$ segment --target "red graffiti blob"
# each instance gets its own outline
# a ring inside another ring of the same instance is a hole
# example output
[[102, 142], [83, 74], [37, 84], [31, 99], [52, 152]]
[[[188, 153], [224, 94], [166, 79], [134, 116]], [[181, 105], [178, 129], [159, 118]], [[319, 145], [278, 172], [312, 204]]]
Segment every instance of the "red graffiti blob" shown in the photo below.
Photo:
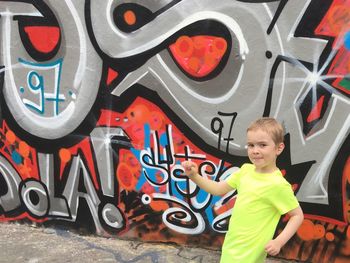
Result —
[[116, 173], [117, 178], [120, 186], [123, 188], [127, 190], [133, 190], [135, 187], [137, 182], [135, 177], [133, 175], [132, 171], [129, 167], [129, 165], [123, 162], [121, 162], [118, 166]]
[[347, 26], [350, 22], [350, 0], [335, 0], [327, 12], [325, 16], [317, 28], [316, 27], [315, 33], [319, 35], [332, 36], [337, 38], [337, 41], [334, 42], [334, 46], [337, 42], [339, 38], [342, 39], [344, 35], [348, 30]]
[[7, 125], [5, 121], [4, 121], [0, 130], [0, 145], [2, 145], [0, 148], [0, 153], [4, 156], [11, 162], [14, 167], [18, 172], [22, 179], [33, 178], [39, 179], [38, 175], [37, 164], [35, 149], [30, 146], [24, 141], [17, 137], [17, 136]]
[[310, 113], [307, 119], [307, 123], [308, 121], [309, 123], [320, 118], [321, 114], [322, 106], [323, 105], [325, 96], [322, 96], [318, 101]]
[[195, 77], [203, 77], [207, 75], [213, 71], [217, 66], [220, 62], [222, 58], [227, 50], [227, 41], [223, 38], [219, 37], [207, 36], [198, 36], [190, 37], [185, 35], [178, 38], [176, 42], [169, 47], [171, 52], [175, 59], [178, 64], [189, 74]]
[[297, 231], [297, 234], [302, 240], [307, 241], [313, 240], [315, 237], [315, 226], [314, 224], [311, 220], [305, 219]]
[[42, 53], [49, 53], [53, 51], [58, 44], [60, 36], [60, 31], [58, 27], [52, 26], [28, 26], [24, 28], [24, 30], [28, 35], [29, 38], [34, 48], [38, 51]]
[[124, 13], [123, 17], [126, 24], [130, 25], [134, 25], [136, 23], [137, 19], [136, 15], [132, 10], [128, 10]]
[[108, 69], [107, 80], [106, 82], [108, 86], [109, 85], [118, 77], [118, 74], [119, 76], [118, 72], [110, 68]]
[[348, 74], [350, 67], [350, 51], [345, 48], [345, 35], [349, 32], [350, 16], [350, 0], [334, 0], [331, 6], [315, 31], [315, 35], [326, 36], [330, 36], [335, 38], [333, 42], [333, 48], [339, 49], [336, 56], [333, 61], [328, 73], [330, 75], [340, 75], [333, 83], [334, 86], [347, 94], [350, 94], [350, 81], [346, 78], [340, 76], [344, 76]]

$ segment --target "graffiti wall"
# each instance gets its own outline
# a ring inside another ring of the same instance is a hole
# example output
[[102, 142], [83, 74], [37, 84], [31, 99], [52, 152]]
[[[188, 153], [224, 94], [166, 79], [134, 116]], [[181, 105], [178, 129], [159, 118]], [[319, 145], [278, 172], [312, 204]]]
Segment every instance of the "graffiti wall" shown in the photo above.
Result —
[[[224, 196], [213, 196], [200, 189], [182, 175], [181, 162], [189, 159], [198, 163], [201, 175], [217, 181], [223, 180], [248, 160], [245, 145], [246, 128], [251, 121], [262, 116], [272, 116], [282, 122], [286, 130], [286, 148], [277, 162], [284, 175], [291, 184], [305, 213], [305, 220], [298, 232], [280, 253], [280, 257], [310, 262], [350, 262], [350, 136], [350, 0], [151, 0], [147, 1], [85, 0], [0, 0], [0, 221], [34, 222], [42, 225], [63, 224], [104, 236], [132, 238], [214, 248], [220, 249], [235, 200], [235, 190]], [[277, 231], [283, 228], [287, 218], [282, 218]]]

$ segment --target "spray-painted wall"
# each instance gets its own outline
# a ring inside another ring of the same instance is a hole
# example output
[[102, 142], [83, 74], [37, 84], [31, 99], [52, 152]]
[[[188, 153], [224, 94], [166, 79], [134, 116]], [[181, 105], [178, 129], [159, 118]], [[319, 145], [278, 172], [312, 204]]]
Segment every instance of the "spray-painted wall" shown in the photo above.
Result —
[[[307, 217], [296, 235], [282, 250], [280, 257], [318, 262], [350, 262], [350, 159], [349, 155], [350, 99], [350, 0], [173, 0], [123, 1], [103, 0], [40, 0], [0, 1], [0, 85], [1, 89], [0, 138], [0, 221], [29, 221], [45, 224], [66, 224], [99, 234], [217, 248], [221, 246], [235, 199], [236, 191], [222, 197], [209, 195], [182, 176], [181, 161], [189, 159], [199, 162], [201, 175], [221, 181], [248, 160], [245, 147], [245, 129], [251, 121], [262, 116], [274, 116], [286, 127], [286, 148], [277, 163], [292, 186]], [[285, 223], [284, 217], [278, 229], [282, 229]]]

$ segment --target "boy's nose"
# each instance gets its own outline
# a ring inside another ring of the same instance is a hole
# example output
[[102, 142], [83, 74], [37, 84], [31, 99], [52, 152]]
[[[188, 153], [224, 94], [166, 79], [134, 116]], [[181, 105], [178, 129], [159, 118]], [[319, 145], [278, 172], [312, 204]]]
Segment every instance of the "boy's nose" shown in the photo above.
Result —
[[252, 151], [254, 154], [258, 154], [259, 152], [259, 151], [258, 147], [253, 147]]

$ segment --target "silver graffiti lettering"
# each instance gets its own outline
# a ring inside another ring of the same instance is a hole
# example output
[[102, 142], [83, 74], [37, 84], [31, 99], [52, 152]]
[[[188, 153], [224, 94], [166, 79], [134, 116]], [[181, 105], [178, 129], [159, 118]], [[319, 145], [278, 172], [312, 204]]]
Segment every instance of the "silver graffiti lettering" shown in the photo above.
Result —
[[61, 39], [58, 53], [50, 61], [38, 62], [29, 56], [20, 39], [18, 22], [12, 19], [14, 15], [38, 16], [45, 20], [45, 16], [29, 4], [6, 1], [7, 5], [1, 4], [0, 11], [2, 40], [0, 58], [0, 65], [4, 65], [4, 94], [5, 100], [14, 118], [21, 127], [28, 132], [41, 138], [52, 139], [60, 138], [72, 132], [85, 118], [95, 101], [102, 72], [102, 61], [97, 55], [89, 40], [84, 20], [84, 1], [55, 1], [49, 0], [44, 2], [49, 6], [53, 13], [59, 15], [58, 19]]
[[66, 200], [63, 198], [57, 197], [55, 196], [54, 179], [54, 169], [53, 154], [48, 154], [38, 153], [38, 159], [40, 171], [40, 178], [43, 184], [46, 186], [50, 201], [50, 206], [49, 215], [53, 216], [66, 217], [70, 217], [69, 210]]
[[42, 217], [47, 215], [49, 210], [49, 198], [48, 193], [46, 188], [40, 181], [28, 180], [22, 183], [19, 190], [24, 204], [30, 213], [38, 217]]
[[0, 196], [0, 206], [5, 210], [3, 211], [8, 212], [15, 209], [20, 206], [20, 200], [18, 192], [18, 188], [21, 181], [21, 179], [17, 172], [9, 162], [8, 160], [1, 155], [0, 156], [0, 175], [4, 180], [6, 184], [6, 186], [1, 186], [2, 190], [7, 188], [7, 190], [6, 194]]
[[104, 195], [109, 196], [115, 196], [114, 190], [115, 174], [114, 175], [115, 170], [113, 167], [113, 154], [114, 158], [118, 158], [118, 153], [115, 153], [111, 146], [112, 144], [118, 147], [122, 146], [125, 147], [132, 147], [127, 136], [121, 128], [97, 127], [92, 131], [90, 135], [97, 162], [97, 166], [100, 174], [101, 174], [101, 185]]

